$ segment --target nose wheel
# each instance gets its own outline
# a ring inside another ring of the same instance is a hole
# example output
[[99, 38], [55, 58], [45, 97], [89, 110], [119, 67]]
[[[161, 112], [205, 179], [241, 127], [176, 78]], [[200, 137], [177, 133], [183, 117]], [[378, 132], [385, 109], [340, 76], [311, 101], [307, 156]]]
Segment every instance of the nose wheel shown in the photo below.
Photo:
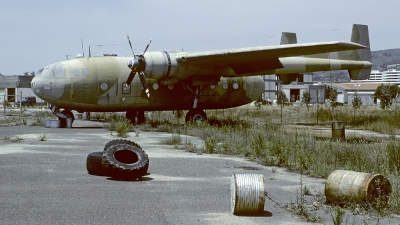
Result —
[[[64, 115], [64, 116], [65, 117], [58, 117], [60, 121], [60, 127], [63, 128], [67, 127], [67, 119], [71, 119], [71, 127], [73, 122], [74, 122], [75, 118], [73, 114], [70, 110], [66, 110], [66, 109], [60, 112], [60, 113]], [[66, 117], [68, 118], [63, 118]]]
[[49, 105], [49, 107], [54, 115], [57, 116], [60, 122], [60, 128], [64, 128], [67, 127], [67, 119], [70, 119], [71, 123], [70, 125], [72, 126], [72, 122], [73, 123], [75, 119], [74, 115], [70, 110], [66, 109], [65, 109], [60, 112], [59, 110], [61, 109], [57, 106], [53, 105]]

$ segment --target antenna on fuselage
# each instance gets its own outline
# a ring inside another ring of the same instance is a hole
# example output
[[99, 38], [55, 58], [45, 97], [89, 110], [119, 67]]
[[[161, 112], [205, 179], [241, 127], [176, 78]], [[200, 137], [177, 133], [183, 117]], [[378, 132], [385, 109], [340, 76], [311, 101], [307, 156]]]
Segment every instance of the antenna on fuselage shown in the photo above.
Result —
[[81, 42], [82, 46], [81, 44], [82, 48], [83, 56], [84, 58], [84, 50], [83, 43], [83, 39], [81, 37]]

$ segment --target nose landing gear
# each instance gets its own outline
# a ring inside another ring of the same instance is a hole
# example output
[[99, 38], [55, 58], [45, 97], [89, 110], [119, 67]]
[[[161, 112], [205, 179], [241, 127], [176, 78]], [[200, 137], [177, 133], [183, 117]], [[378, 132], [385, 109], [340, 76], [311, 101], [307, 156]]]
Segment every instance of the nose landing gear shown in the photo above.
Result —
[[[52, 111], [53, 114], [57, 116], [60, 122], [60, 128], [63, 128], [71, 126], [75, 119], [74, 115], [70, 110], [66, 109], [65, 109], [60, 112], [60, 108], [58, 106], [50, 105], [50, 107]], [[70, 124], [69, 125], [68, 120], [70, 120]]]

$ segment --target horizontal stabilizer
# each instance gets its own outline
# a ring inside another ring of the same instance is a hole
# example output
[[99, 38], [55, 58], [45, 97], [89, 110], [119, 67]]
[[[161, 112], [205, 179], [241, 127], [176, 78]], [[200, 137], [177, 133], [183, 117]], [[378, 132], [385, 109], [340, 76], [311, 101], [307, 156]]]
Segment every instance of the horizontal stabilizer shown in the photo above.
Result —
[[354, 69], [352, 70], [348, 70], [351, 80], [364, 80], [369, 79], [371, 71], [371, 69]]

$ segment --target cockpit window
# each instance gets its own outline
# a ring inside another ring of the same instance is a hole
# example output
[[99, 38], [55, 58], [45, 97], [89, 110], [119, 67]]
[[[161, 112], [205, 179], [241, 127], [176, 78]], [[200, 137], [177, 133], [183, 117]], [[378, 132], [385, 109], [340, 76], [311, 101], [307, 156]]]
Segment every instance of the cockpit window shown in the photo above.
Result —
[[64, 66], [62, 65], [58, 65], [60, 66], [53, 67], [53, 74], [55, 78], [61, 78], [65, 77], [65, 73]]
[[45, 68], [42, 70], [41, 77], [51, 78], [53, 77], [52, 70], [49, 68]]
[[53, 65], [43, 68], [39, 69], [37, 76], [41, 77], [50, 78], [64, 78], [65, 76], [65, 72], [64, 65], [60, 64], [56, 64], [58, 65]]
[[41, 68], [37, 71], [36, 76], [40, 77], [43, 70], [43, 68]]

